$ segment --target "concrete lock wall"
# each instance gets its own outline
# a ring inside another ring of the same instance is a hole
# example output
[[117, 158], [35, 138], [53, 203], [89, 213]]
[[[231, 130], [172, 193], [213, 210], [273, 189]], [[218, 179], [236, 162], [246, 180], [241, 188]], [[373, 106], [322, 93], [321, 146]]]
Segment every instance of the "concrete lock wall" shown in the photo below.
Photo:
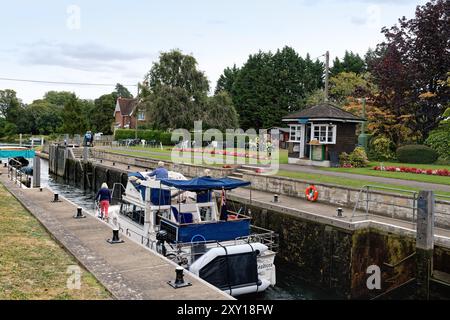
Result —
[[[333, 291], [336, 295], [346, 299], [370, 299], [399, 286], [416, 277], [416, 266], [414, 256], [394, 268], [390, 268], [386, 265], [394, 265], [415, 252], [415, 238], [372, 228], [365, 228], [357, 230], [348, 230], [332, 225], [304, 219], [293, 215], [251, 205], [247, 203], [245, 207], [251, 211], [252, 221], [254, 225], [272, 230], [279, 234], [279, 246], [277, 258], [293, 264], [298, 268], [297, 275], [305, 281], [318, 287]], [[450, 273], [450, 249], [435, 245], [433, 262], [434, 270]], [[367, 280], [371, 274], [367, 272], [370, 266], [376, 266], [380, 268], [381, 284], [380, 289], [368, 289]], [[431, 289], [433, 298], [445, 297], [444, 288], [435, 284]], [[414, 297], [415, 292], [414, 287], [409, 287], [400, 292], [402, 299]], [[235, 201], [228, 200], [229, 205], [244, 205]]]
[[[96, 158], [123, 163], [128, 165], [141, 167], [146, 168], [156, 168], [158, 163], [161, 160], [154, 160], [118, 154], [93, 150], [93, 156]], [[165, 165], [168, 170], [180, 172], [184, 175], [191, 177], [200, 176], [204, 175], [204, 171], [206, 167], [197, 165], [189, 164], [181, 164], [175, 163], [168, 161], [164, 161]], [[207, 167], [209, 168], [212, 177], [221, 177], [226, 176], [232, 173], [234, 169], [228, 168]]]
[[[416, 219], [416, 215], [413, 209], [414, 199], [410, 196], [381, 192], [371, 190], [369, 200], [369, 213], [381, 215], [403, 220], [411, 221]], [[244, 173], [242, 179], [252, 181], [251, 189], [259, 190], [282, 195], [286, 195], [306, 199], [305, 189], [313, 183], [302, 180], [271, 176], [266, 176], [248, 173]], [[352, 210], [358, 202], [357, 209], [366, 210], [366, 195], [364, 191], [361, 195], [359, 189], [345, 187], [325, 184], [314, 184], [319, 193], [318, 202], [321, 202], [346, 207]], [[436, 210], [435, 220], [436, 226], [443, 227], [450, 227], [450, 203], [447, 201], [437, 200], [435, 208]]]

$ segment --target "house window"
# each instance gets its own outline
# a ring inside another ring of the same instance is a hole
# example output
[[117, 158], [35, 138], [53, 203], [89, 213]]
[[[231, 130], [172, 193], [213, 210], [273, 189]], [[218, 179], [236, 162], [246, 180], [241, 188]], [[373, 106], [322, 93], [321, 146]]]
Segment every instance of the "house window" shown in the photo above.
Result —
[[301, 140], [301, 130], [302, 126], [298, 125], [291, 125], [290, 128], [290, 134], [289, 141], [294, 142], [300, 142]]
[[145, 112], [143, 111], [139, 111], [138, 114], [138, 120], [145, 120]]
[[313, 125], [313, 139], [318, 140], [320, 143], [325, 144], [335, 144], [336, 142], [336, 125], [323, 124], [320, 125]]

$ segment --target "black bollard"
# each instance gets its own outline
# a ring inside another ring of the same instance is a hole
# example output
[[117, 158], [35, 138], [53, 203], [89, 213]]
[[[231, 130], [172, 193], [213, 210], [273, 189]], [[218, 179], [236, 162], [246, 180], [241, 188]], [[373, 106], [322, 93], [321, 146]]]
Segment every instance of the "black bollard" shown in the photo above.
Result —
[[278, 196], [276, 193], [274, 196], [273, 202], [276, 203], [278, 202]]
[[183, 275], [184, 268], [180, 266], [177, 266], [175, 270], [176, 272], [176, 277], [175, 281], [168, 281], [167, 283], [171, 286], [176, 289], [189, 286], [193, 285], [189, 282], [185, 282], [184, 279], [184, 273]]
[[115, 162], [113, 162], [112, 165], [115, 166]]
[[5, 162], [4, 165], [5, 169], [7, 166], [7, 162]]
[[100, 159], [100, 163], [102, 163], [102, 159]]
[[343, 209], [342, 208], [338, 208], [337, 211], [337, 217], [341, 218], [344, 217], [343, 214]]
[[56, 192], [54, 195], [54, 198], [52, 202], [60, 202], [59, 197], [59, 196]]
[[127, 169], [129, 170], [130, 169], [130, 165], [127, 165]]
[[123, 243], [124, 241], [119, 238], [119, 229], [113, 229], [113, 235], [112, 239], [108, 239], [107, 242], [111, 244]]
[[42, 192], [43, 190], [42, 186], [40, 189], [39, 187], [39, 191]]
[[77, 214], [72, 217], [76, 219], [86, 218], [86, 216], [82, 214], [82, 209], [83, 208], [79, 207], [77, 209]]

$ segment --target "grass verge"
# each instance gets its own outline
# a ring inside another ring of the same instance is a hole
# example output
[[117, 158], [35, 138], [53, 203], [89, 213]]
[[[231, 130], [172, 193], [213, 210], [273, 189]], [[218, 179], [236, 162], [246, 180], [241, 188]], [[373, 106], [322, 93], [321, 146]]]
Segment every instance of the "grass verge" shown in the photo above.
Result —
[[[88, 272], [79, 266], [74, 258], [54, 241], [41, 224], [0, 184], [0, 300], [30, 300], [65, 300], [70, 299], [85, 300], [111, 299], [110, 293]], [[74, 273], [67, 273], [69, 267], [74, 268], [80, 267], [80, 289], [69, 289], [67, 284], [69, 278]]]

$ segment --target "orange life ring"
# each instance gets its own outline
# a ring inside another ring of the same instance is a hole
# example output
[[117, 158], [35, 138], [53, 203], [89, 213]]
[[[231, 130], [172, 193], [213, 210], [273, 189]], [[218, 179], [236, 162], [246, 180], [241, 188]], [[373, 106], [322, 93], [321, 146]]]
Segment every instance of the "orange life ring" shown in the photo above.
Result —
[[313, 201], [313, 202], [317, 200], [318, 196], [318, 192], [315, 186], [314, 185], [310, 185], [310, 186], [306, 188], [305, 192], [306, 198], [309, 201]]

